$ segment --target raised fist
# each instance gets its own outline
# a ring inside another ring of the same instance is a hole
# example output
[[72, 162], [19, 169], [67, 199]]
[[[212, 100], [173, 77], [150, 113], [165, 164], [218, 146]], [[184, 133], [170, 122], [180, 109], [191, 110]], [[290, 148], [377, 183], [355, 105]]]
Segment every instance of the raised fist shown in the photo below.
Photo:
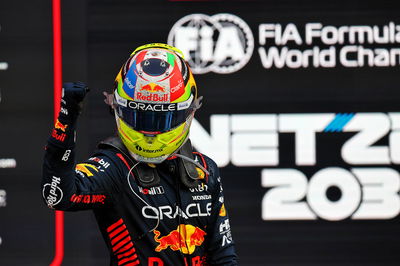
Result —
[[61, 104], [60, 116], [64, 115], [66, 116], [77, 115], [80, 113], [81, 109], [81, 104], [89, 90], [89, 89], [85, 83], [81, 82], [68, 82], [63, 84]]

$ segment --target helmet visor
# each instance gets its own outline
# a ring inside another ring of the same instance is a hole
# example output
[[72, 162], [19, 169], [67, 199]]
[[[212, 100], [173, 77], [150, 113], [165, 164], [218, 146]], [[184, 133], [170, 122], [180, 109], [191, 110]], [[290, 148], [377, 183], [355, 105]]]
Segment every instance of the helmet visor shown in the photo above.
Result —
[[176, 127], [186, 121], [187, 117], [195, 110], [195, 106], [193, 99], [193, 94], [186, 102], [176, 103], [147, 103], [127, 100], [119, 96], [117, 92], [115, 92], [115, 102], [114, 107], [116, 108], [116, 112], [119, 117], [133, 129], [137, 131], [153, 133], [160, 133], [168, 131]]

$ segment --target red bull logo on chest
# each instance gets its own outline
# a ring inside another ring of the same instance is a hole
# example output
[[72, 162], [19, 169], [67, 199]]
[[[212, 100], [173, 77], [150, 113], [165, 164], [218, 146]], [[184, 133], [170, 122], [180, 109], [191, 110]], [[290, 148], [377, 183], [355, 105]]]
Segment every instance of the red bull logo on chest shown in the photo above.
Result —
[[170, 248], [174, 251], [180, 251], [185, 254], [192, 254], [195, 250], [197, 246], [201, 246], [204, 241], [204, 237], [206, 234], [206, 232], [199, 228], [189, 224], [180, 224], [176, 230], [171, 231], [168, 235], [160, 237], [160, 233], [158, 230], [154, 230], [155, 235], [154, 239], [158, 244], [154, 251], [160, 252], [165, 249]]

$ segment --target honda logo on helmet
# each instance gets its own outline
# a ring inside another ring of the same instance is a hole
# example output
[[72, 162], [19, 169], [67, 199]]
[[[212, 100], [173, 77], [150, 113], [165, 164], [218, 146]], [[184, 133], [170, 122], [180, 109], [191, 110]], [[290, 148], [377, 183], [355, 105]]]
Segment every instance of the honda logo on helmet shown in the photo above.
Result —
[[254, 47], [254, 39], [250, 28], [242, 19], [232, 14], [223, 13], [210, 16], [203, 14], [194, 14], [188, 15], [177, 21], [170, 31], [168, 38], [168, 44], [176, 47], [182, 51], [191, 67], [193, 73], [198, 74], [203, 74], [211, 71], [220, 74], [229, 74], [237, 71], [247, 64], [252, 55]]

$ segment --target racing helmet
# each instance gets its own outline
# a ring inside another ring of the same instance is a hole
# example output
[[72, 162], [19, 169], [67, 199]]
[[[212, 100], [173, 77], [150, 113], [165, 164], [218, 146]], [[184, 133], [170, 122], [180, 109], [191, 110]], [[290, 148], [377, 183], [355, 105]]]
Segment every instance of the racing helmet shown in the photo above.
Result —
[[195, 112], [200, 106], [201, 97], [197, 97], [197, 87], [192, 73], [181, 52], [177, 48], [161, 43], [153, 43], [138, 47], [121, 68], [115, 80], [113, 106], [119, 136], [133, 158], [137, 161], [151, 163], [160, 163], [178, 151], [188, 138], [189, 130]]

